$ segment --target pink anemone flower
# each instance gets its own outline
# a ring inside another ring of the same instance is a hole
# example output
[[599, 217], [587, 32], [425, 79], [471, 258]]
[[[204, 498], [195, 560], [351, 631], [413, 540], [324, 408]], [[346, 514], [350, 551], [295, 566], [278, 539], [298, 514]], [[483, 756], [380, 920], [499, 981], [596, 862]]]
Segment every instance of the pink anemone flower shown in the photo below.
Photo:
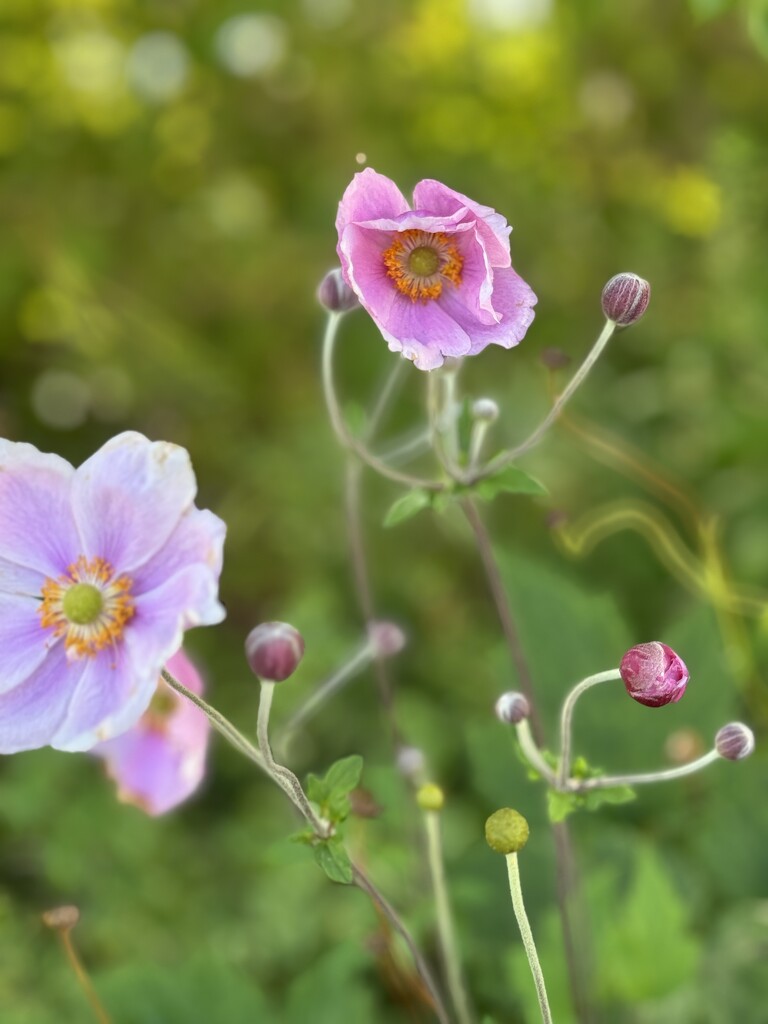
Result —
[[162, 666], [181, 646], [183, 632], [190, 627], [220, 622], [225, 613], [217, 598], [225, 525], [218, 517], [195, 506], [196, 482], [187, 451], [169, 443], [155, 442], [129, 431], [113, 438], [77, 469], [56, 455], [41, 453], [31, 445], [0, 440], [0, 752], [9, 753], [49, 745], [62, 750], [85, 750], [132, 727], [150, 703]]
[[[121, 735], [94, 747], [91, 752], [104, 760], [108, 775], [117, 783], [119, 800], [137, 806], [152, 816], [162, 815], [184, 801], [195, 792], [204, 776], [210, 725], [206, 715], [190, 701], [182, 697], [161, 680], [149, 706], [136, 725]], [[204, 688], [200, 674], [183, 650], [179, 650], [167, 663], [168, 671], [193, 693], [201, 695]]]
[[533, 319], [536, 297], [530, 287], [511, 267], [509, 236], [511, 230], [503, 216], [434, 180], [426, 179], [415, 185], [412, 209], [393, 181], [369, 168], [355, 175], [340, 203], [336, 224], [339, 239], [337, 249], [344, 279], [376, 323], [392, 351], [400, 351], [422, 371], [441, 367], [445, 357], [459, 357], [478, 353], [491, 343], [509, 348], [520, 343]]

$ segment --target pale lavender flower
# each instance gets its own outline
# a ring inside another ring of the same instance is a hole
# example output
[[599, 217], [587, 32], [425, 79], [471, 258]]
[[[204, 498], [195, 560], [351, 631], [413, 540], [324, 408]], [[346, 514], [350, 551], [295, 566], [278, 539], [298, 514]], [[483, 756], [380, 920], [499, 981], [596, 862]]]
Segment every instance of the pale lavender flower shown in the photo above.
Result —
[[510, 348], [520, 342], [534, 317], [535, 294], [512, 268], [509, 244], [510, 227], [501, 215], [434, 180], [423, 180], [415, 186], [412, 209], [392, 180], [368, 168], [354, 176], [341, 201], [336, 223], [339, 239], [337, 248], [344, 278], [378, 326], [391, 350], [401, 352], [423, 371], [441, 367], [445, 357], [458, 357], [478, 353], [491, 343]]
[[[108, 775], [117, 783], [119, 800], [138, 806], [148, 814], [154, 816], [166, 813], [193, 794], [203, 779], [210, 726], [207, 716], [190, 701], [182, 697], [161, 680], [149, 707], [135, 725], [126, 732], [93, 748], [91, 752], [104, 760]], [[200, 674], [182, 649], [167, 661], [167, 670], [194, 694], [202, 695], [204, 688]]]
[[689, 677], [688, 670], [681, 658], [668, 646], [659, 642], [650, 642], [633, 646], [624, 656], [620, 664], [620, 674], [629, 695], [638, 702], [650, 707], [659, 707], [680, 700], [684, 694]]
[[56, 455], [41, 453], [31, 445], [0, 440], [0, 752], [7, 753], [49, 745], [64, 750], [85, 750], [130, 728], [149, 705], [165, 661], [180, 648], [184, 629], [221, 621], [225, 613], [217, 598], [225, 525], [215, 514], [195, 507], [196, 482], [186, 450], [129, 431], [113, 438], [77, 469]]

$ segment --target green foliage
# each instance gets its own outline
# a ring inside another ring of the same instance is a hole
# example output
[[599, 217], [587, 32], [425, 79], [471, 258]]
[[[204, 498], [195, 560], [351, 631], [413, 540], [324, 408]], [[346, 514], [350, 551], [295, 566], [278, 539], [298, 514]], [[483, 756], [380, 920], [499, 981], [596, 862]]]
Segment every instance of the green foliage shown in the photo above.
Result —
[[468, 491], [469, 495], [473, 494], [485, 501], [490, 501], [502, 494], [518, 494], [536, 496], [548, 495], [548, 490], [541, 482], [527, 473], [515, 466], [508, 466], [495, 474], [481, 481]]
[[358, 786], [363, 768], [363, 759], [358, 755], [353, 755], [335, 762], [322, 778], [309, 773], [306, 792], [310, 800], [317, 805], [320, 816], [336, 825], [345, 821], [350, 811], [349, 794]]
[[410, 519], [423, 509], [432, 506], [432, 497], [429, 492], [415, 487], [395, 501], [386, 514], [383, 525], [388, 528]]

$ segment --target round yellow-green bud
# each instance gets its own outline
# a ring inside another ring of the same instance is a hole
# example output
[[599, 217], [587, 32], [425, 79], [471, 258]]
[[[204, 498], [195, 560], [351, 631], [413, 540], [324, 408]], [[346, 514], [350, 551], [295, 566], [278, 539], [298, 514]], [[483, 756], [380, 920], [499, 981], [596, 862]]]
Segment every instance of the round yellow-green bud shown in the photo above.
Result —
[[426, 783], [419, 788], [416, 794], [416, 799], [419, 806], [422, 810], [435, 812], [441, 810], [445, 800], [443, 791], [440, 787], [433, 783]]
[[529, 839], [529, 828], [527, 820], [518, 812], [510, 808], [502, 808], [494, 813], [487, 819], [485, 827], [485, 839], [493, 851], [506, 855], [517, 852], [523, 848]]

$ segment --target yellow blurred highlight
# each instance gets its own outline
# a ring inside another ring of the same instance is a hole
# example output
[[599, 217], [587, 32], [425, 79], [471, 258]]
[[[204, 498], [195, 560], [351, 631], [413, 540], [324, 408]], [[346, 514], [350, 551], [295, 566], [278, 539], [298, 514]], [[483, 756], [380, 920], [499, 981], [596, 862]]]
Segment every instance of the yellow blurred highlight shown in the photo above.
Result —
[[445, 68], [450, 69], [467, 49], [471, 30], [467, 18], [465, 0], [423, 0], [417, 6], [412, 19], [403, 23], [394, 40], [394, 48], [399, 57], [407, 63], [408, 69], [422, 73], [430, 69]]
[[558, 38], [550, 29], [521, 33], [496, 35], [483, 39], [482, 46], [478, 48], [478, 57], [482, 65], [482, 72], [490, 92], [503, 99], [514, 94], [536, 94], [548, 88], [556, 76], [562, 56]]
[[211, 134], [211, 120], [209, 115], [197, 105], [187, 104], [180, 104], [171, 108], [159, 117], [156, 126], [156, 135], [165, 150], [165, 156], [180, 163], [195, 163], [201, 158], [210, 140]]
[[664, 183], [660, 197], [661, 212], [668, 225], [679, 234], [694, 238], [706, 237], [716, 230], [720, 222], [722, 213], [722, 199], [720, 187], [701, 172], [693, 168], [680, 168]]

